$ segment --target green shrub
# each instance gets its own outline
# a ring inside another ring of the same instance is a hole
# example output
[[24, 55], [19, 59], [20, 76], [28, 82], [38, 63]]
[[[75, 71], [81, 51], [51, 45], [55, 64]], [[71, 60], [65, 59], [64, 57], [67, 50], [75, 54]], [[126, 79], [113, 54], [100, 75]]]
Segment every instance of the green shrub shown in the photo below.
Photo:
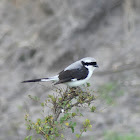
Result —
[[[42, 110], [45, 108], [51, 108], [52, 113], [48, 115], [43, 118], [43, 119], [39, 118], [35, 121], [36, 122], [32, 121], [30, 116], [27, 112], [25, 116], [26, 125], [28, 130], [33, 130], [38, 134], [39, 134], [45, 138], [43, 139], [50, 140], [54, 140], [57, 138], [61, 139], [65, 139], [63, 133], [66, 128], [70, 129], [70, 131], [68, 132], [74, 133], [75, 129], [76, 125], [77, 126], [76, 122], [73, 121], [73, 117], [74, 118], [78, 116], [83, 116], [81, 112], [78, 109], [86, 104], [92, 112], [94, 112], [96, 108], [93, 106], [91, 106], [92, 101], [96, 100], [95, 99], [94, 95], [91, 94], [91, 92], [88, 87], [89, 87], [89, 84], [87, 84], [86, 88], [85, 86], [85, 91], [83, 91], [79, 88], [67, 88], [65, 91], [61, 89], [55, 89], [55, 94], [51, 95], [47, 95], [49, 96], [42, 102], [40, 102], [40, 100], [38, 97], [29, 95], [29, 98], [35, 101], [36, 102], [38, 102], [43, 109]], [[79, 134], [76, 134], [76, 138], [79, 140], [83, 133], [92, 128], [92, 126], [89, 119], [87, 119], [83, 122], [81, 130], [80, 128], [79, 130]], [[32, 140], [32, 136], [28, 136], [24, 139], [27, 140]], [[75, 111], [73, 111], [73, 108], [75, 108]]]

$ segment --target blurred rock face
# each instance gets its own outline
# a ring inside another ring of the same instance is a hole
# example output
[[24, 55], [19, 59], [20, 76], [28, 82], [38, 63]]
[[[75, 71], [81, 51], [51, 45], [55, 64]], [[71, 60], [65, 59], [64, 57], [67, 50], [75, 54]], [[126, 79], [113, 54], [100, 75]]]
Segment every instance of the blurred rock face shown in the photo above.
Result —
[[[118, 122], [106, 123], [114, 116], [118, 117], [114, 110], [119, 111], [119, 107], [121, 108], [120, 113], [121, 117], [131, 122], [127, 129], [132, 128], [138, 131], [137, 128], [137, 120], [132, 120], [128, 116], [133, 114], [136, 112], [131, 112], [129, 109], [134, 107], [133, 103], [135, 102], [135, 110], [138, 104], [136, 98], [139, 99], [140, 97], [138, 93], [140, 83], [139, 76], [140, 74], [139, 69], [140, 65], [139, 61], [140, 43], [139, 39], [140, 33], [139, 29], [140, 25], [139, 14], [140, 3], [139, 0], [132, 1], [130, 0], [52, 0], [30, 0], [26, 1], [20, 0], [0, 0], [0, 58], [0, 96], [0, 111], [1, 115], [0, 124], [1, 125], [0, 130], [1, 139], [9, 139], [13, 140], [18, 139], [23, 139], [26, 134], [24, 124], [24, 115], [23, 110], [27, 109], [33, 113], [34, 113], [37, 107], [33, 104], [29, 107], [27, 95], [32, 94], [37, 95], [43, 98], [45, 93], [49, 91], [51, 84], [45, 84], [45, 88], [40, 85], [21, 85], [20, 81], [27, 79], [54, 75], [73, 62], [84, 57], [89, 56], [96, 58], [99, 64], [100, 68], [94, 75], [90, 82], [93, 87], [96, 88], [108, 81], [117, 81], [124, 89], [127, 94], [121, 99], [119, 100], [120, 106], [110, 110], [109, 109], [103, 114], [96, 114], [98, 119], [94, 118], [94, 120], [97, 124], [97, 137], [101, 136], [98, 131], [102, 130], [103, 133], [107, 126], [108, 127], [116, 126]], [[130, 99], [130, 104], [124, 104]], [[125, 111], [128, 107], [127, 115], [125, 116]], [[119, 126], [117, 127], [123, 130], [123, 126]], [[103, 122], [104, 126], [98, 124]], [[110, 111], [110, 116], [106, 116]]]

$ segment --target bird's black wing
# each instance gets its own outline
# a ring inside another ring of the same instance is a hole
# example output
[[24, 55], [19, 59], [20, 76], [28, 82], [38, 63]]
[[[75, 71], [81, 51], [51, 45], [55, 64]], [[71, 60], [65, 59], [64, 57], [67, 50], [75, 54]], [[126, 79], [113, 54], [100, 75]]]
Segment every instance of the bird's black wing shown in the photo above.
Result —
[[78, 69], [64, 70], [59, 73], [59, 81], [54, 84], [58, 84], [72, 81], [72, 79], [81, 80], [86, 78], [88, 74], [88, 69], [85, 67], [83, 67]]

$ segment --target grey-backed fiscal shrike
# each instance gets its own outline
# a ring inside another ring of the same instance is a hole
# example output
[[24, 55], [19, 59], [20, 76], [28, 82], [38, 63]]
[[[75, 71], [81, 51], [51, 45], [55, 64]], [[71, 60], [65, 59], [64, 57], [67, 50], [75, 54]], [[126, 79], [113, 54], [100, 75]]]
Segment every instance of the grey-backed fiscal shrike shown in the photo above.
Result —
[[74, 87], [82, 85], [86, 83], [92, 75], [94, 70], [98, 67], [97, 63], [95, 59], [91, 57], [87, 57], [85, 58], [84, 58], [80, 60], [73, 63], [67, 67], [57, 75], [52, 77], [46, 78], [35, 79], [31, 80], [24, 81], [21, 83], [32, 82], [39, 82], [54, 81], [56, 86], [57, 83], [58, 84], [62, 84], [60, 83], [68, 85], [70, 87]]

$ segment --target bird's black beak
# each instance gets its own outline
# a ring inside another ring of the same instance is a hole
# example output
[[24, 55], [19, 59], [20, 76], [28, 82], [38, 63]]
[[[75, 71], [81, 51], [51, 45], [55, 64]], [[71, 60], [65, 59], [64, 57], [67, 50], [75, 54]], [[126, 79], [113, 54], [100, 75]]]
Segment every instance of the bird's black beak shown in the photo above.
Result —
[[93, 66], [99, 68], [99, 67], [96, 63], [96, 65]]

